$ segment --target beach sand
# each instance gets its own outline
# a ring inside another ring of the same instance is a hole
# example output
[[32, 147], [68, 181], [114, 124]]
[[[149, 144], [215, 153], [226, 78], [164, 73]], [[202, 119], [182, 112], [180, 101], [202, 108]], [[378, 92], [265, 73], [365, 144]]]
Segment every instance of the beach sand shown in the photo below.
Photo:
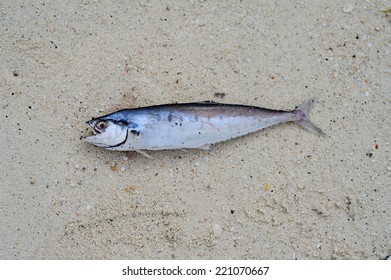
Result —
[[[388, 8], [389, 1], [131, 1], [17, 1], [5, 0], [0, 2], [1, 61], [0, 112], [1, 185], [0, 190], [0, 259], [382, 259], [391, 254], [391, 160], [390, 156], [391, 48], [391, 15], [380, 11]], [[110, 152], [80, 141], [80, 137], [90, 132], [84, 121], [119, 109], [167, 103], [212, 100], [217, 102], [245, 104], [275, 109], [291, 110], [310, 97], [318, 99], [311, 112], [311, 120], [325, 131], [326, 136], [321, 138], [295, 124], [278, 125], [250, 135], [215, 145], [211, 150], [165, 151], [149, 152], [153, 159], [134, 153]]]

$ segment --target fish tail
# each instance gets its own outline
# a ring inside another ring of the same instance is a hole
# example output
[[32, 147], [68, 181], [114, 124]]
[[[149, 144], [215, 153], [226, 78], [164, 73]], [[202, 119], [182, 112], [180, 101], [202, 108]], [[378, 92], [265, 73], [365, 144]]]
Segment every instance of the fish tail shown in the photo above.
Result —
[[318, 135], [322, 136], [326, 135], [325, 134], [321, 129], [311, 122], [310, 118], [309, 117], [309, 112], [315, 100], [314, 98], [310, 98], [299, 106], [293, 112], [297, 114], [300, 118], [299, 120], [295, 121], [296, 123]]

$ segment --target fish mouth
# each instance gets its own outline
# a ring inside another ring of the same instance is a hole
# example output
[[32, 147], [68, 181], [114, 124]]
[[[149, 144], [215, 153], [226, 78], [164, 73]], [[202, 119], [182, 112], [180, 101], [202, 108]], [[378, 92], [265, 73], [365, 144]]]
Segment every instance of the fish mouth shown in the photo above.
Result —
[[90, 128], [91, 130], [89, 134], [85, 136], [81, 136], [80, 139], [80, 140], [88, 142], [90, 142], [95, 139], [94, 137], [101, 134], [101, 131], [97, 130], [95, 127], [95, 125], [96, 121], [92, 120], [85, 122]]
[[93, 134], [89, 136], [95, 136], [93, 135], [101, 134], [101, 131], [97, 130], [95, 127], [95, 125], [96, 121], [92, 120], [88, 121], [86, 123], [91, 129]]

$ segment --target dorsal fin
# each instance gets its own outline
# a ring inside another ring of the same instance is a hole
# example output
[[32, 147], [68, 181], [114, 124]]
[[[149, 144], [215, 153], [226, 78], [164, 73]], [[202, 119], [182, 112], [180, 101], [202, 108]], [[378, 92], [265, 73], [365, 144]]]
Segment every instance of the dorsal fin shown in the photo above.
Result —
[[216, 104], [218, 103], [212, 100], [206, 100], [204, 101], [200, 101], [195, 103], [202, 104]]

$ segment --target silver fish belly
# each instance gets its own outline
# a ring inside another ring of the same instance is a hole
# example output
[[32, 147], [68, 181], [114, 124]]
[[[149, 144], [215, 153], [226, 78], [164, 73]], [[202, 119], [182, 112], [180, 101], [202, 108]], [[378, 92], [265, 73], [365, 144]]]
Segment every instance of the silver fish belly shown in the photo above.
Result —
[[93, 130], [93, 135], [80, 138], [96, 146], [105, 148], [109, 150], [130, 151], [177, 149], [185, 149], [189, 148], [208, 149], [210, 145], [254, 132], [273, 125], [289, 122], [294, 122], [317, 134], [322, 135], [322, 130], [309, 121], [308, 113], [315, 99], [309, 99], [292, 111], [280, 111], [245, 105], [225, 104], [210, 102], [189, 103], [161, 105], [132, 109], [124, 109], [86, 122]]

